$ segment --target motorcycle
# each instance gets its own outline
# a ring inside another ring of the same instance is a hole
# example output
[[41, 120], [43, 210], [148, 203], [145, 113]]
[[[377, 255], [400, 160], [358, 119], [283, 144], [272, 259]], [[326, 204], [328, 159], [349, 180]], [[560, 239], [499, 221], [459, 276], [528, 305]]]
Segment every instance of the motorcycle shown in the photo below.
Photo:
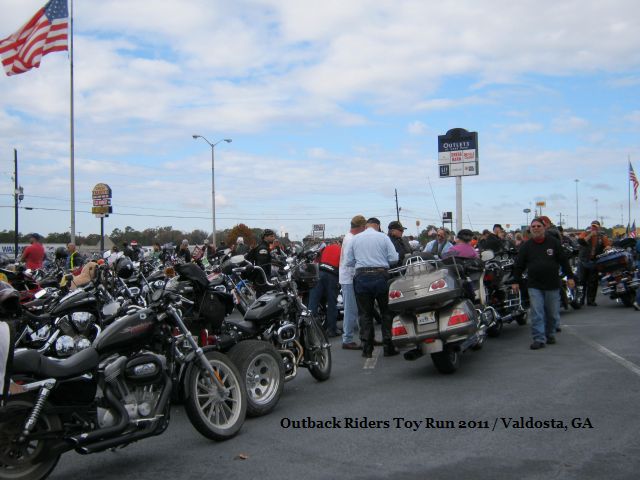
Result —
[[306, 368], [317, 381], [325, 381], [330, 377], [332, 365], [330, 344], [324, 331], [302, 301], [298, 289], [300, 285], [308, 285], [319, 279], [318, 264], [306, 262], [303, 255], [287, 258], [287, 265], [281, 268], [281, 275], [269, 282], [262, 268], [250, 266], [239, 267], [237, 273], [256, 271], [263, 277], [265, 287], [271, 289], [250, 305], [242, 320], [229, 318], [224, 321], [219, 332], [215, 337], [215, 342], [223, 351], [227, 351], [230, 357], [238, 367], [245, 382], [248, 395], [248, 416], [259, 416], [270, 412], [278, 402], [284, 383], [296, 377], [300, 367]]
[[445, 374], [454, 373], [459, 367], [461, 354], [469, 349], [481, 349], [487, 337], [487, 330], [496, 324], [490, 308], [485, 308], [486, 296], [483, 279], [485, 273], [481, 262], [476, 259], [463, 260], [450, 257], [443, 261], [434, 259], [429, 253], [407, 259], [404, 266], [389, 271], [400, 274], [389, 286], [389, 309], [397, 313], [392, 324], [392, 343], [399, 348], [410, 346], [416, 347], [403, 355], [406, 360], [414, 360], [428, 353], [438, 371]]
[[184, 367], [185, 408], [190, 422], [203, 436], [215, 440], [225, 440], [236, 435], [243, 424], [246, 412], [246, 394], [237, 369], [227, 356], [217, 351], [200, 349], [184, 323], [179, 310], [189, 301], [165, 289], [154, 291], [149, 308], [133, 307], [136, 311], [118, 319], [106, 328], [90, 347], [64, 360], [50, 359], [33, 350], [16, 350], [12, 364], [11, 381], [22, 393], [12, 394], [0, 409], [0, 479], [25, 480], [40, 480], [48, 476], [63, 453], [74, 450], [83, 455], [126, 445], [164, 432], [168, 426], [172, 391], [179, 381], [178, 372]]
[[636, 291], [640, 285], [640, 279], [638, 279], [633, 259], [633, 255], [625, 249], [617, 248], [613, 248], [608, 251], [601, 254], [596, 257], [595, 266], [602, 276], [600, 281], [601, 283], [601, 290], [604, 295], [608, 295], [611, 299], [622, 302], [625, 307], [632, 307], [636, 295]]
[[483, 279], [486, 295], [487, 314], [494, 316], [493, 326], [487, 330], [488, 336], [495, 337], [499, 336], [504, 325], [515, 321], [519, 326], [526, 325], [527, 319], [527, 311], [523, 304], [520, 291], [516, 292], [511, 288], [514, 281], [513, 272], [515, 252], [511, 251], [497, 256], [490, 250], [484, 250], [480, 256], [485, 263], [485, 271]]
[[[575, 288], [570, 288], [568, 285], [568, 279], [567, 275], [563, 275], [560, 280], [561, 280], [560, 294], [561, 298], [561, 304], [564, 309], [568, 310], [570, 306], [574, 309], [577, 310], [581, 308], [584, 302], [584, 286], [580, 284], [576, 284]], [[568, 259], [574, 275], [577, 279], [578, 265], [578, 258], [579, 246], [566, 243], [563, 246], [565, 255]]]

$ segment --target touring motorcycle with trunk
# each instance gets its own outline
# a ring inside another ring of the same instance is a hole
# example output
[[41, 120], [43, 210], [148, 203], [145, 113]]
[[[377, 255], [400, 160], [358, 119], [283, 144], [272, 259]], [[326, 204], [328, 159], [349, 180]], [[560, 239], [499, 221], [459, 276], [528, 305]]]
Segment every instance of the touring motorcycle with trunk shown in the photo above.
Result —
[[483, 281], [484, 269], [481, 261], [474, 259], [462, 259], [451, 256], [443, 261], [434, 259], [428, 254], [409, 258], [404, 266], [390, 271], [401, 274], [389, 286], [389, 308], [397, 313], [392, 324], [392, 341], [397, 348], [415, 347], [404, 354], [405, 359], [414, 360], [429, 353], [437, 371], [448, 374], [455, 372], [459, 367], [461, 354], [469, 349], [479, 350], [486, 340], [487, 330], [495, 325], [495, 317], [490, 309], [485, 308], [487, 300]]
[[[21, 392], [11, 394], [0, 408], [0, 480], [39, 480], [48, 476], [64, 452], [74, 450], [82, 454], [99, 452], [163, 433], [169, 424], [172, 391], [182, 380], [185, 399], [184, 404], [190, 422], [205, 437], [216, 440], [224, 440], [234, 436], [242, 426], [246, 412], [246, 392], [237, 369], [227, 356], [217, 351], [202, 351], [183, 322], [181, 312], [188, 300], [164, 289], [153, 292], [149, 307], [131, 306], [129, 314], [117, 319], [102, 331], [92, 346], [62, 360], [48, 358], [35, 350], [16, 350], [12, 363], [11, 374], [12, 389]], [[186, 374], [180, 378], [181, 367], [186, 367]]]

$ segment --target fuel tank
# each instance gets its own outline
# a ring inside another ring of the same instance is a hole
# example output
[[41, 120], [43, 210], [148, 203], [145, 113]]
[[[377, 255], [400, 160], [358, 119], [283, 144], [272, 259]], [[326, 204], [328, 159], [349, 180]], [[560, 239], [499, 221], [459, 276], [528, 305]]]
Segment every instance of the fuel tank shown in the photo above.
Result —
[[279, 292], [271, 292], [263, 295], [256, 300], [248, 309], [243, 319], [258, 324], [265, 324], [270, 323], [284, 313], [285, 309], [288, 304], [288, 300], [286, 294]]
[[73, 309], [91, 309], [97, 305], [97, 299], [92, 293], [79, 289], [68, 294], [60, 300], [60, 302], [51, 310], [51, 316], [59, 316]]
[[130, 345], [143, 344], [150, 339], [154, 332], [154, 327], [156, 323], [156, 314], [150, 309], [142, 309], [118, 319], [108, 326], [93, 343], [93, 347], [101, 354], [119, 350]]

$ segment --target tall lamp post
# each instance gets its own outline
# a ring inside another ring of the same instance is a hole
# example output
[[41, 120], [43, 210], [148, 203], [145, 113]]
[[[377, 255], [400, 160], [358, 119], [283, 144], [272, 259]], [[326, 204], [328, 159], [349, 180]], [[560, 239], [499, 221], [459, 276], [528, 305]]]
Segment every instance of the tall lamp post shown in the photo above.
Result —
[[575, 179], [576, 191], [576, 230], [579, 230], [580, 228], [579, 224], [579, 220], [578, 211], [579, 213], [578, 207], [579, 203], [578, 202], [578, 186], [579, 180], [577, 179]]
[[193, 137], [195, 139], [202, 138], [211, 148], [211, 167], [212, 173], [211, 177], [212, 189], [212, 242], [215, 248], [217, 246], [216, 239], [215, 204], [215, 191], [214, 168], [215, 164], [214, 159], [214, 149], [216, 145], [224, 141], [224, 142], [231, 143], [232, 139], [229, 138], [220, 140], [212, 144], [208, 139], [203, 136], [194, 134]]

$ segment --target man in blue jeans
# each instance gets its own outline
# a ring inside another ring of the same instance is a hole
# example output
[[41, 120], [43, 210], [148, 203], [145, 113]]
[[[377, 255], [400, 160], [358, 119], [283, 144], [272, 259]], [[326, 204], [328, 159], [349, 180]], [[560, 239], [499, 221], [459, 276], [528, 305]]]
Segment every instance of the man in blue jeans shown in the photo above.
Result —
[[354, 334], [358, 325], [358, 311], [355, 294], [353, 286], [353, 278], [355, 274], [355, 268], [346, 266], [345, 252], [354, 236], [365, 231], [366, 220], [364, 216], [360, 215], [355, 215], [351, 221], [351, 229], [343, 238], [339, 270], [339, 281], [342, 291], [344, 311], [343, 322], [343, 327], [342, 348], [349, 350], [361, 350], [363, 347], [354, 341]]
[[542, 348], [547, 344], [556, 344], [555, 334], [556, 328], [559, 324], [560, 312], [560, 281], [559, 268], [568, 278], [567, 282], [570, 288], [576, 288], [571, 268], [563, 250], [560, 240], [545, 233], [545, 227], [543, 221], [537, 217], [531, 221], [530, 229], [533, 236], [520, 247], [514, 268], [514, 275], [516, 283], [512, 285], [513, 291], [518, 292], [523, 272], [528, 270], [528, 290], [530, 301], [531, 326], [533, 341], [530, 347], [533, 351]]
[[374, 343], [374, 325], [373, 318], [375, 301], [379, 305], [382, 318], [382, 331], [384, 351], [384, 356], [392, 356], [398, 353], [391, 342], [391, 317], [386, 314], [388, 306], [388, 273], [389, 265], [398, 261], [399, 256], [393, 244], [387, 235], [379, 231], [380, 221], [376, 218], [370, 218], [367, 222], [365, 231], [354, 237], [346, 248], [345, 257], [347, 266], [355, 267], [355, 274], [353, 282], [358, 310], [360, 331], [363, 350], [362, 356], [366, 358], [372, 358]]

